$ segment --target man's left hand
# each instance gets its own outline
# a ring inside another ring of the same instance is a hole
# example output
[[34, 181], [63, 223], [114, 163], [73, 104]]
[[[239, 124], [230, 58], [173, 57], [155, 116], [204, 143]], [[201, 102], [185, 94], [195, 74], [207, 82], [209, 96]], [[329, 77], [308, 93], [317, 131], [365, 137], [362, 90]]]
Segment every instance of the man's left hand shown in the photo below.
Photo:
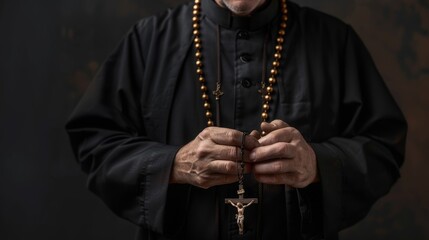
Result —
[[272, 123], [261, 123], [261, 130], [267, 134], [259, 139], [261, 146], [253, 149], [250, 155], [250, 159], [253, 163], [253, 172], [257, 181], [268, 184], [285, 184], [297, 188], [303, 188], [314, 182], [318, 181], [317, 166], [315, 153], [299, 131], [280, 120], [274, 120]]

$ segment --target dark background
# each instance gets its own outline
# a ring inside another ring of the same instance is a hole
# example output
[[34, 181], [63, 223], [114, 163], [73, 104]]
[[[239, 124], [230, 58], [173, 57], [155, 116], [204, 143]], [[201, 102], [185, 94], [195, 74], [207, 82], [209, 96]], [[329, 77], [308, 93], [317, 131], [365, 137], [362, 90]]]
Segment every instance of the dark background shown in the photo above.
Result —
[[[185, 1], [113, 0], [0, 0], [0, 240], [36, 239], [133, 239], [135, 228], [129, 223], [114, 216], [100, 200], [86, 190], [85, 177], [73, 159], [63, 127], [66, 120], [100, 65], [131, 26], [140, 18], [179, 4]], [[336, 16], [351, 24], [364, 40], [388, 86], [406, 115], [410, 125], [406, 162], [402, 169], [402, 178], [395, 186], [389, 195], [376, 204], [368, 217], [356, 226], [342, 233], [343, 239], [429, 239], [429, 172], [428, 151], [429, 93], [429, 2], [425, 0], [326, 0], [322, 1], [296, 0], [299, 4], [311, 6]]]

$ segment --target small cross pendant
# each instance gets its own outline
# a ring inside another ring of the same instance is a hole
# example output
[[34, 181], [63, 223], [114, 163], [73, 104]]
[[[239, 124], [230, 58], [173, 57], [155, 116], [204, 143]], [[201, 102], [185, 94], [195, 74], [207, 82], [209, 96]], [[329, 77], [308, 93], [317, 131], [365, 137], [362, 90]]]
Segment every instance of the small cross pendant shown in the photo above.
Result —
[[230, 204], [237, 209], [236, 219], [239, 230], [239, 234], [242, 235], [244, 234], [244, 209], [254, 203], [258, 203], [258, 199], [256, 198], [243, 198], [245, 191], [242, 184], [240, 184], [237, 193], [240, 196], [237, 198], [229, 198], [225, 199], [225, 204]]
[[216, 90], [214, 92], [213, 90], [213, 95], [214, 95], [216, 100], [218, 101], [223, 94], [224, 96], [224, 94], [221, 90], [221, 83], [217, 82], [216, 86]]

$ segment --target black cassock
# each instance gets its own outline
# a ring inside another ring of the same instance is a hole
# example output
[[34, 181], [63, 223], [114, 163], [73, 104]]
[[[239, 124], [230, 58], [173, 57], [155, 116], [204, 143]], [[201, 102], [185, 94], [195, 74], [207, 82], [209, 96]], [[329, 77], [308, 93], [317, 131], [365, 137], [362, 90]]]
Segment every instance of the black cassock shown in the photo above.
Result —
[[[200, 84], [197, 80], [192, 33], [192, 3], [168, 11], [163, 14], [143, 19], [136, 24], [104, 64], [67, 124], [72, 146], [83, 169], [88, 175], [88, 187], [104, 201], [115, 213], [139, 226], [138, 239], [239, 239], [234, 207], [224, 204], [224, 198], [236, 196], [237, 184], [202, 189], [187, 185], [169, 185], [169, 176], [176, 152], [206, 127]], [[338, 231], [355, 223], [365, 216], [374, 202], [386, 193], [399, 176], [399, 168], [403, 161], [406, 130], [406, 122], [383, 82], [363, 44], [351, 27], [328, 15], [288, 2], [289, 16], [285, 45], [279, 77], [270, 111], [270, 120], [281, 119], [300, 131], [315, 150], [321, 182], [302, 189], [293, 189], [283, 185], [259, 185], [250, 174], [245, 179], [246, 197], [259, 197], [259, 204], [246, 208], [244, 239], [336, 239]], [[246, 131], [259, 129], [262, 97], [258, 92], [264, 71], [271, 67], [279, 20], [279, 1], [273, 0], [250, 17], [234, 17], [210, 0], [202, 0], [202, 20], [201, 25], [205, 70], [210, 92], [214, 90], [218, 77], [222, 79], [223, 95], [220, 102], [221, 126]], [[222, 70], [218, 76], [218, 64]]]

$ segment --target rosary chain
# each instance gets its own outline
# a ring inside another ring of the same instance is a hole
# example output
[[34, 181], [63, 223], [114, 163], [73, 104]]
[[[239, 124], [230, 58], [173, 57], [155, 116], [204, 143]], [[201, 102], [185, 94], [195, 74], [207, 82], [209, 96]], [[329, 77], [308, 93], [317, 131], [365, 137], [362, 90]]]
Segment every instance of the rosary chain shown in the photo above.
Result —
[[[263, 89], [262, 96], [263, 101], [261, 118], [262, 122], [268, 122], [270, 106], [274, 92], [274, 85], [276, 84], [281, 62], [283, 47], [285, 40], [288, 16], [288, 13], [286, 0], [281, 0], [281, 12], [282, 14], [276, 40], [276, 43], [274, 57], [268, 80], [268, 85], [264, 87], [265, 84], [261, 84]], [[211, 109], [210, 101], [208, 93], [208, 87], [207, 87], [203, 69], [203, 63], [202, 44], [200, 26], [201, 22], [200, 18], [201, 12], [201, 0], [194, 0], [192, 21], [193, 23], [193, 29], [196, 63], [198, 80], [201, 85], [202, 98], [205, 104], [203, 104], [207, 121], [207, 126], [214, 126], [214, 123], [212, 119], [213, 115]], [[263, 131], [261, 135], [266, 135]]]
[[203, 63], [202, 58], [203, 60], [202, 47], [200, 27], [200, 16], [201, 0], [195, 0], [193, 7], [193, 19], [192, 17], [193, 26], [194, 44], [196, 52], [195, 52], [197, 72], [198, 80], [201, 84], [200, 88], [202, 92], [202, 98], [204, 102], [203, 106], [205, 110], [205, 115], [207, 119], [207, 126], [210, 127], [215, 125], [212, 119], [213, 114], [212, 114], [210, 101], [208, 91], [208, 87], [207, 87], [203, 69]]

